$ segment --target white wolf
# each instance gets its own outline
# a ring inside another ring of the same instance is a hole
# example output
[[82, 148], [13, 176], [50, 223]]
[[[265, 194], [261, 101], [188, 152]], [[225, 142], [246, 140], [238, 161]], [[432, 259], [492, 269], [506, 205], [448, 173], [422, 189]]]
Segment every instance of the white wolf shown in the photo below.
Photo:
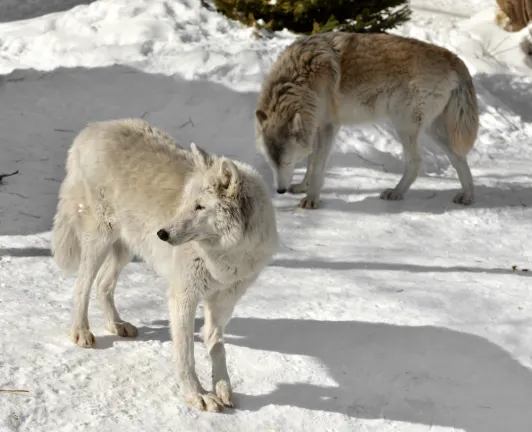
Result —
[[[136, 253], [169, 281], [169, 305], [171, 326], [181, 387], [188, 404], [202, 410], [219, 411], [225, 406], [233, 406], [232, 392], [226, 365], [223, 335], [236, 303], [268, 263], [278, 247], [278, 236], [274, 209], [267, 188], [259, 174], [246, 164], [209, 154], [192, 144], [190, 151], [178, 147], [169, 135], [143, 121], [126, 119], [89, 124], [75, 139], [68, 153], [65, 178], [60, 189], [58, 206], [53, 225], [52, 246], [54, 260], [66, 271], [77, 271], [75, 302], [70, 338], [81, 347], [91, 347], [96, 341], [90, 330], [87, 312], [91, 287], [94, 283], [109, 331], [120, 336], [135, 337], [138, 329], [121, 318], [114, 305], [114, 291], [119, 273]], [[196, 376], [193, 345], [195, 311], [200, 300], [204, 300], [205, 320], [203, 337], [212, 361], [213, 394], [204, 390]]]
[[[463, 190], [454, 198], [455, 202], [467, 205], [474, 201], [473, 181], [466, 156], [476, 140], [478, 129], [478, 112], [475, 88], [468, 70], [463, 61], [450, 51], [418, 40], [385, 34], [328, 33], [300, 37], [280, 55], [263, 83], [256, 111], [256, 126], [257, 144], [272, 168], [278, 193], [307, 193], [300, 205], [304, 208], [317, 208], [327, 163], [336, 134], [342, 125], [367, 123], [389, 118], [396, 130], [404, 151], [405, 167], [403, 176], [394, 189], [386, 189], [380, 197], [389, 200], [401, 200], [418, 175], [421, 161], [418, 149], [418, 137], [421, 131], [428, 131], [442, 147], [458, 174]], [[302, 183], [290, 185], [296, 163], [308, 156], [307, 170]]]

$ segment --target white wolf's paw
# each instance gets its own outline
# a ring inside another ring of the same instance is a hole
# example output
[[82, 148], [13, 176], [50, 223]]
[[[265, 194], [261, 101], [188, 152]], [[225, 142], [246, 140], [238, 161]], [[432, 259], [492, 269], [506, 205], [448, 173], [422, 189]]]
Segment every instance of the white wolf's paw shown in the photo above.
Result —
[[229, 382], [225, 380], [221, 380], [216, 383], [215, 388], [215, 393], [221, 400], [226, 407], [234, 408], [234, 404], [231, 386]]
[[89, 348], [96, 344], [95, 336], [91, 333], [89, 329], [71, 329], [70, 334], [72, 341], [80, 347]]
[[224, 407], [224, 402], [217, 396], [211, 393], [191, 393], [185, 396], [185, 400], [188, 405], [201, 411], [215, 412], [219, 412], [223, 411]]
[[401, 200], [405, 199], [403, 194], [398, 192], [394, 189], [386, 189], [380, 194], [380, 198], [384, 200]]
[[300, 183], [298, 184], [293, 184], [289, 186], [288, 191], [289, 193], [293, 194], [297, 194], [306, 193], [308, 189], [308, 184], [304, 183]]
[[117, 335], [121, 337], [135, 337], [139, 334], [137, 328], [133, 325], [127, 322], [122, 322], [120, 323], [107, 323], [106, 329], [112, 334]]
[[473, 203], [474, 199], [472, 195], [468, 193], [463, 192], [459, 192], [461, 193], [456, 194], [452, 201], [455, 203], [465, 205], [469, 205]]
[[319, 199], [315, 198], [311, 198], [307, 196], [300, 201], [300, 208], [307, 209], [317, 209], [319, 206]]

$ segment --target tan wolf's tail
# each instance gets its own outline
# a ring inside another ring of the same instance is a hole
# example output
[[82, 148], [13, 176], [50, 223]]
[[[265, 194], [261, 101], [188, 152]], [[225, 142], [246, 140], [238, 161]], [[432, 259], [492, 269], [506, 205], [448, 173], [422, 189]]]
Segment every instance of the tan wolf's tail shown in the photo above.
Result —
[[58, 204], [57, 211], [54, 217], [52, 232], [52, 255], [57, 264], [65, 273], [70, 274], [75, 272], [79, 267], [81, 252], [81, 248], [79, 238], [76, 229], [75, 220], [76, 214], [72, 214], [69, 208], [69, 201], [60, 195], [60, 199]]
[[453, 91], [444, 112], [445, 127], [450, 140], [451, 149], [458, 155], [465, 156], [473, 146], [477, 137], [479, 125], [479, 118], [476, 91], [470, 74], [466, 65], [459, 58], [453, 67], [458, 79], [458, 85]]

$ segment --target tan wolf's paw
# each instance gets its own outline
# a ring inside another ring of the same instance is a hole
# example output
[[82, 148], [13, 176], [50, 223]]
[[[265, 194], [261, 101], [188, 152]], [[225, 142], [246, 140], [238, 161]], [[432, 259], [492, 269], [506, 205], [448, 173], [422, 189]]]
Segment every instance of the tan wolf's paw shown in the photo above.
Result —
[[307, 209], [317, 209], [319, 206], [319, 199], [315, 199], [307, 197], [304, 198], [300, 200], [300, 208]]
[[304, 183], [300, 183], [298, 184], [293, 184], [289, 186], [288, 191], [289, 193], [293, 194], [297, 194], [306, 193], [308, 189], [308, 184]]
[[465, 205], [469, 205], [473, 203], [474, 199], [472, 195], [464, 192], [459, 192], [461, 193], [456, 194], [452, 201], [455, 203]]
[[234, 408], [234, 404], [231, 386], [229, 382], [225, 380], [221, 380], [216, 383], [215, 388], [215, 393], [220, 399], [226, 407]]
[[70, 336], [73, 342], [79, 346], [85, 348], [89, 348], [95, 345], [96, 341], [94, 336], [89, 329], [72, 329], [70, 332]]
[[121, 337], [135, 337], [138, 335], [138, 331], [136, 327], [130, 323], [126, 322], [119, 323], [108, 323], [106, 327], [107, 331], [108, 331], [112, 334], [117, 335]]
[[185, 400], [188, 405], [201, 411], [216, 412], [221, 412], [224, 408], [224, 404], [222, 400], [217, 396], [211, 393], [207, 393], [203, 394], [199, 393], [191, 393], [186, 396]]
[[380, 198], [384, 200], [403, 200], [404, 198], [403, 194], [398, 192], [393, 189], [386, 189], [380, 194]]

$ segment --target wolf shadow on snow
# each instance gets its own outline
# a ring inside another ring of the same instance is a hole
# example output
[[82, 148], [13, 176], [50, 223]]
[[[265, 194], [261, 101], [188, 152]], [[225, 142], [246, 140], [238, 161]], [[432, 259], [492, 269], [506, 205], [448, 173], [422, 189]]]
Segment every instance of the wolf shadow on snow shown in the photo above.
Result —
[[[230, 345], [284, 354], [313, 357], [326, 367], [327, 373], [338, 385], [326, 387], [303, 383], [309, 378], [304, 374], [298, 377], [302, 383], [278, 383], [274, 392], [258, 396], [237, 394], [238, 409], [254, 411], [268, 405], [300, 407], [304, 409], [337, 413], [357, 418], [380, 419], [454, 428], [468, 432], [525, 432], [532, 423], [532, 411], [528, 408], [532, 397], [532, 371], [513, 359], [509, 353], [486, 339], [475, 335], [433, 326], [406, 326], [354, 321], [332, 321], [244, 318], [234, 317], [227, 326], [225, 340], [230, 354]], [[170, 341], [168, 320], [159, 320], [139, 329], [139, 340]], [[203, 319], [196, 318], [196, 332], [203, 324]], [[113, 337], [109, 336], [105, 348], [112, 346]]]

